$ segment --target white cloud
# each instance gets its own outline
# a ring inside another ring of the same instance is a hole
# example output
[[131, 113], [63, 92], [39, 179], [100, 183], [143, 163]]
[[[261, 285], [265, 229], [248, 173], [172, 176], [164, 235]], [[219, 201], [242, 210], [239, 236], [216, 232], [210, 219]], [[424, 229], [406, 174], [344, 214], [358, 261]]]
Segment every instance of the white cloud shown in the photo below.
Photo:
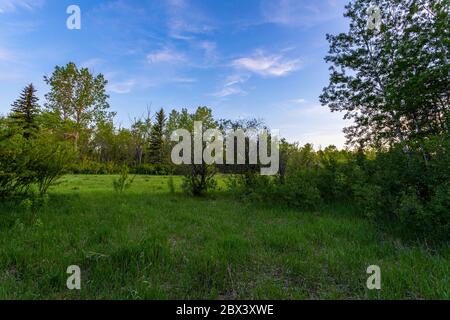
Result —
[[229, 87], [225, 87], [221, 90], [212, 94], [211, 95], [215, 97], [222, 98], [228, 97], [228, 96], [240, 94], [245, 96], [246, 92], [240, 88], [236, 87], [232, 87], [228, 86]]
[[[336, 8], [338, 5], [336, 0], [324, 0], [320, 1], [314, 0], [263, 0], [261, 3], [261, 12], [265, 22], [294, 27], [309, 27], [317, 24], [322, 23], [341, 16], [341, 11]], [[340, 5], [344, 5], [345, 3], [341, 1]]]
[[251, 57], [246, 57], [234, 60], [232, 64], [235, 67], [239, 69], [243, 69], [259, 75], [273, 77], [278, 77], [285, 76], [292, 72], [296, 70], [300, 67], [300, 59], [287, 59], [280, 55], [265, 55], [260, 52], [258, 54]]
[[104, 63], [104, 60], [99, 58], [93, 58], [91, 59], [90, 59], [81, 63], [81, 67], [90, 69], [94, 69], [94, 68], [98, 67]]
[[13, 12], [20, 9], [32, 10], [34, 9], [42, 6], [44, 2], [44, 0], [0, 0], [0, 13]]
[[157, 51], [153, 52], [147, 55], [147, 59], [149, 63], [173, 63], [180, 62], [185, 60], [185, 56], [183, 54], [179, 53], [167, 48], [164, 49], [160, 51]]
[[299, 99], [295, 99], [288, 101], [294, 104], [303, 104], [307, 102], [307, 100], [301, 98]]
[[189, 2], [185, 0], [167, 0], [166, 5], [167, 3], [168, 15], [169, 15], [168, 24], [169, 33], [172, 38], [179, 40], [191, 40], [198, 34], [205, 34], [210, 32], [214, 29], [211, 25], [210, 18], [202, 12], [200, 8], [194, 6]]
[[210, 60], [216, 58], [216, 51], [217, 45], [215, 42], [207, 41], [202, 41], [199, 43], [199, 47], [204, 50], [206, 59]]
[[197, 79], [193, 78], [189, 78], [179, 77], [180, 78], [175, 78], [174, 77], [173, 82], [177, 83], [188, 84], [197, 82]]
[[15, 55], [10, 50], [3, 48], [0, 47], [0, 61], [11, 62], [13, 62], [15, 59]]
[[246, 76], [238, 74], [234, 74], [232, 75], [227, 77], [225, 84], [225, 86], [232, 86], [237, 84], [241, 84], [245, 82], [249, 79], [249, 76]]
[[134, 87], [136, 85], [136, 81], [133, 79], [131, 79], [126, 81], [120, 82], [110, 83], [108, 87], [108, 90], [111, 92], [119, 94], [125, 94], [131, 92], [131, 91]]

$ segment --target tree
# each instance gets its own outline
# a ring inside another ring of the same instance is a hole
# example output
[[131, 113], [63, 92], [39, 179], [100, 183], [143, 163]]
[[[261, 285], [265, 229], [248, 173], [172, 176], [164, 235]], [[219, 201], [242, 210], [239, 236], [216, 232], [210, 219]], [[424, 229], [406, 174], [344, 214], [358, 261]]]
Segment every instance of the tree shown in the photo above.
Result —
[[33, 85], [34, 84], [30, 84], [24, 88], [20, 96], [12, 105], [12, 112], [10, 116], [13, 120], [23, 131], [23, 136], [28, 139], [38, 130], [37, 117], [40, 112], [40, 107], [38, 103], [39, 100], [36, 96], [36, 91]]
[[152, 163], [160, 164], [164, 162], [164, 147], [166, 131], [166, 118], [164, 110], [161, 108], [156, 114], [156, 119], [151, 130], [150, 144], [149, 149], [149, 156]]
[[[215, 188], [216, 182], [214, 178], [216, 171], [215, 165], [208, 165], [202, 157], [202, 164], [195, 164], [192, 157], [194, 153], [194, 143], [190, 143], [191, 149], [189, 151], [191, 160], [191, 164], [185, 164], [184, 169], [184, 178], [182, 187], [185, 192], [194, 196], [200, 196], [204, 194], [209, 190]], [[173, 110], [170, 115], [169, 122], [169, 126], [172, 131], [178, 129], [186, 129], [190, 134], [190, 140], [193, 141], [194, 137], [194, 122], [202, 122], [202, 138], [207, 129], [218, 128], [218, 123], [213, 119], [212, 110], [206, 107], [198, 107], [195, 113], [189, 113], [187, 109], [184, 109], [180, 112]], [[204, 150], [206, 143], [202, 141]]]
[[140, 118], [141, 119], [135, 119], [131, 127], [131, 131], [133, 140], [134, 150], [134, 161], [136, 165], [141, 165], [144, 161], [145, 153], [150, 142], [152, 123], [150, 115], [150, 111], [148, 111], [147, 115], [144, 119]]
[[56, 183], [62, 176], [64, 174], [67, 167], [73, 161], [74, 157], [73, 147], [67, 142], [63, 141], [59, 141], [50, 133], [46, 132], [42, 132], [36, 139], [32, 140], [29, 151], [30, 157], [29, 169], [33, 172], [34, 179], [38, 189], [40, 197], [44, 197], [47, 194], [49, 187]]
[[105, 89], [107, 82], [102, 74], [95, 76], [91, 74], [87, 68], [78, 69], [74, 63], [69, 63], [64, 67], [57, 66], [54, 71], [51, 77], [44, 76], [45, 81], [50, 87], [50, 91], [46, 96], [47, 102], [46, 107], [60, 117], [62, 121], [70, 126], [72, 132], [67, 133], [67, 137], [73, 138], [76, 150], [79, 148], [80, 133], [85, 129], [99, 121], [110, 118], [113, 114], [106, 111], [109, 107], [107, 100], [109, 97], [106, 93]]
[[[326, 35], [331, 47], [326, 61], [332, 64], [329, 86], [325, 88], [321, 97], [321, 102], [333, 111], [345, 111], [345, 118], [354, 120], [354, 125], [345, 129], [349, 144], [379, 146], [391, 146], [398, 142], [416, 141], [423, 148], [422, 140], [426, 137], [448, 131], [449, 102], [450, 98], [449, 65], [450, 54], [448, 1], [440, 0], [421, 1], [417, 0], [356, 0], [347, 6], [345, 16], [351, 19], [349, 32], [336, 35]], [[379, 31], [368, 28], [368, 9], [372, 6], [377, 6], [382, 14], [382, 24]]]

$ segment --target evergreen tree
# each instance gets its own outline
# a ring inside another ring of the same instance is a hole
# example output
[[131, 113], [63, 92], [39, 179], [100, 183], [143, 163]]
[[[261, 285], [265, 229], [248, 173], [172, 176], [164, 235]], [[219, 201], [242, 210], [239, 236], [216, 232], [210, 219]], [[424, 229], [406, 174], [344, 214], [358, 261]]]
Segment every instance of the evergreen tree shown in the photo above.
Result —
[[30, 84], [24, 88], [20, 96], [12, 105], [12, 110], [11, 117], [17, 125], [23, 129], [23, 136], [28, 140], [38, 128], [38, 125], [36, 119], [37, 116], [40, 112], [40, 107], [38, 103], [39, 99], [35, 95], [36, 91], [33, 85], [34, 84]]
[[164, 145], [165, 141], [166, 121], [165, 111], [162, 109], [156, 113], [156, 119], [151, 131], [150, 144], [149, 148], [149, 152], [150, 162], [160, 164], [164, 162]]

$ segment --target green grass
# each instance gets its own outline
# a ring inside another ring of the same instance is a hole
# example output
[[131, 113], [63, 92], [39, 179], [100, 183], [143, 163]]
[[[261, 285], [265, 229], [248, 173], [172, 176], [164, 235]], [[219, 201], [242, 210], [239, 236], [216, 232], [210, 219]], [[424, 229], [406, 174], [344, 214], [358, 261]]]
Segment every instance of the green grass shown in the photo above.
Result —
[[[49, 202], [36, 216], [16, 204], [0, 204], [0, 299], [367, 299], [396, 299], [449, 298], [449, 248], [445, 247], [433, 252], [420, 247], [408, 246], [379, 232], [369, 223], [343, 206], [330, 207], [320, 212], [305, 212], [294, 210], [244, 205], [221, 191], [205, 199], [192, 199], [179, 193], [169, 194], [166, 177], [138, 176], [130, 189], [120, 196], [112, 190], [112, 176], [66, 176], [51, 190]], [[380, 265], [382, 273], [382, 291], [365, 290], [366, 268], [370, 265]], [[82, 271], [82, 290], [70, 292], [66, 287], [68, 265], [79, 265]]]

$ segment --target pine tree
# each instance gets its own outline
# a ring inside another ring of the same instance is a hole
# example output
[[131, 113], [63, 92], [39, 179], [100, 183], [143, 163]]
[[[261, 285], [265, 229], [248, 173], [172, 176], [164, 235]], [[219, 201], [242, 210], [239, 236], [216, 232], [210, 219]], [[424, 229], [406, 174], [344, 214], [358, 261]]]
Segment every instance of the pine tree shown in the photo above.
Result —
[[24, 88], [20, 96], [12, 105], [12, 110], [11, 117], [17, 125], [23, 129], [23, 136], [28, 139], [37, 131], [38, 127], [37, 123], [36, 118], [40, 112], [40, 107], [38, 103], [39, 99], [35, 95], [36, 91], [32, 83], [28, 85], [28, 86]]
[[164, 142], [166, 123], [166, 118], [165, 113], [163, 109], [156, 113], [156, 119], [151, 131], [150, 144], [149, 148], [149, 152], [150, 162], [160, 164], [164, 162]]

